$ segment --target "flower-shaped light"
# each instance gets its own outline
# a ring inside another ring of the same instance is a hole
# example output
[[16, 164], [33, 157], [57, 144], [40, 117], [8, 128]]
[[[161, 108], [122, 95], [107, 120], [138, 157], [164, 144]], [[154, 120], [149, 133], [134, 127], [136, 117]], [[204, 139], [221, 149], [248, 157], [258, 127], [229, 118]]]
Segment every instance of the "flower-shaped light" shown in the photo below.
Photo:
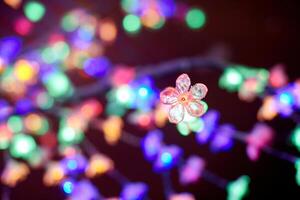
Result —
[[199, 117], [204, 114], [205, 110], [203, 105], [200, 100], [206, 96], [208, 89], [204, 84], [198, 83], [194, 85], [190, 88], [191, 82], [189, 76], [186, 74], [182, 74], [177, 78], [176, 83], [176, 88], [168, 87], [160, 93], [160, 98], [162, 103], [169, 105], [171, 105], [168, 116], [171, 123], [177, 123], [181, 122], [184, 118], [185, 112], [195, 117]]

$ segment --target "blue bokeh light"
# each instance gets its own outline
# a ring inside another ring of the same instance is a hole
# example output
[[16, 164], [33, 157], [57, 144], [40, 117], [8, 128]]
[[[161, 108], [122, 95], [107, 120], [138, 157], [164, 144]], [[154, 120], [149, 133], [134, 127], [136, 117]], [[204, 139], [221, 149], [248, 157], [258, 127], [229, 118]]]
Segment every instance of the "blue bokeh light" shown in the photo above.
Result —
[[88, 59], [85, 61], [83, 66], [85, 73], [91, 76], [96, 77], [100, 77], [105, 75], [108, 71], [111, 65], [110, 61], [105, 57], [99, 57], [95, 58], [92, 58]]
[[71, 194], [73, 192], [74, 186], [72, 182], [70, 181], [65, 181], [63, 184], [63, 191], [67, 194]]
[[288, 92], [284, 92], [279, 95], [279, 100], [282, 104], [289, 105], [293, 105], [294, 101], [294, 98], [292, 94]]

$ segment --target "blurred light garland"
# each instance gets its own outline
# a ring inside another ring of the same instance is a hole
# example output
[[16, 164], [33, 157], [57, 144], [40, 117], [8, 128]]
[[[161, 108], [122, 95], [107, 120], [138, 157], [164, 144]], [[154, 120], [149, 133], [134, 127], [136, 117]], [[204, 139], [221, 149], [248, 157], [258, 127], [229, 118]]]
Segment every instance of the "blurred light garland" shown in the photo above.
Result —
[[[14, 187], [28, 176], [31, 168], [44, 167], [45, 171], [43, 179], [45, 186], [58, 186], [71, 199], [99, 199], [103, 198], [89, 179], [106, 174], [117, 181], [122, 187], [120, 194], [121, 199], [145, 199], [152, 188], [141, 182], [132, 182], [118, 171], [113, 159], [98, 151], [85, 135], [89, 125], [102, 132], [108, 145], [116, 145], [119, 141], [142, 149], [146, 160], [151, 163], [154, 171], [162, 176], [166, 199], [175, 200], [191, 200], [196, 198], [190, 193], [178, 193], [172, 188], [169, 173], [174, 168], [178, 169], [180, 184], [187, 185], [195, 182], [202, 178], [227, 191], [227, 200], [240, 200], [249, 192], [250, 177], [244, 175], [233, 181], [228, 181], [207, 170], [205, 159], [195, 155], [185, 158], [183, 149], [174, 144], [165, 144], [163, 140], [164, 133], [157, 129], [165, 126], [168, 118], [168, 108], [158, 102], [158, 90], [153, 83], [152, 77], [160, 78], [175, 71], [187, 71], [193, 68], [212, 68], [224, 71], [219, 81], [220, 87], [230, 92], [237, 92], [241, 100], [251, 101], [258, 97], [264, 102], [257, 115], [259, 120], [271, 120], [278, 115], [291, 118], [300, 124], [298, 113], [300, 105], [300, 84], [299, 80], [289, 84], [282, 65], [277, 65], [269, 71], [265, 69], [227, 63], [221, 59], [213, 57], [194, 57], [177, 59], [152, 65], [134, 67], [130, 66], [112, 64], [103, 52], [106, 46], [113, 44], [119, 35], [118, 25], [110, 18], [100, 19], [80, 9], [67, 12], [61, 19], [59, 33], [51, 33], [45, 45], [20, 53], [22, 49], [22, 38], [13, 36], [0, 39], [0, 89], [8, 100], [0, 98], [0, 149], [9, 152], [1, 178], [2, 183], [10, 187]], [[300, 186], [300, 162], [298, 157], [271, 148], [272, 139], [275, 135], [272, 129], [263, 123], [256, 124], [248, 134], [238, 131], [230, 124], [218, 125], [218, 111], [208, 110], [206, 102], [201, 102], [202, 113], [176, 119], [178, 132], [185, 137], [193, 132], [199, 145], [209, 142], [213, 153], [228, 151], [233, 147], [233, 139], [245, 142], [247, 155], [251, 161], [257, 161], [262, 152], [293, 163], [296, 169], [296, 182]], [[133, 36], [138, 34], [143, 27], [154, 30], [162, 28], [169, 19], [174, 18], [186, 22], [187, 26], [193, 30], [205, 28], [207, 17], [202, 9], [176, 3], [172, 0], [121, 0], [121, 7], [125, 12], [122, 24], [125, 31]], [[23, 9], [26, 17], [19, 17], [13, 22], [14, 30], [21, 36], [30, 35], [34, 30], [35, 23], [45, 19], [47, 9], [41, 2], [29, 1], [24, 4]], [[67, 74], [72, 70], [78, 70], [82, 77], [95, 80], [90, 84], [78, 88]], [[124, 125], [127, 121], [149, 132], [142, 139], [124, 130]], [[202, 99], [208, 90], [204, 84], [195, 84], [189, 92], [193, 93], [194, 98]], [[99, 100], [92, 99], [85, 100], [78, 105], [78, 100], [107, 91], [107, 106], [103, 107]], [[180, 92], [185, 84], [184, 92], [188, 91], [190, 84], [189, 77], [184, 73], [178, 80], [177, 88]], [[292, 144], [300, 148], [298, 125], [291, 135]], [[54, 134], [54, 128], [48, 115], [52, 115], [59, 118], [58, 132]], [[21, 1], [4, 1], [15, 10], [20, 7]], [[107, 114], [106, 118], [99, 118], [104, 109]], [[65, 102], [71, 102], [71, 107], [66, 107]], [[52, 160], [56, 156], [61, 157], [59, 161]], [[198, 117], [207, 111], [203, 118]]]

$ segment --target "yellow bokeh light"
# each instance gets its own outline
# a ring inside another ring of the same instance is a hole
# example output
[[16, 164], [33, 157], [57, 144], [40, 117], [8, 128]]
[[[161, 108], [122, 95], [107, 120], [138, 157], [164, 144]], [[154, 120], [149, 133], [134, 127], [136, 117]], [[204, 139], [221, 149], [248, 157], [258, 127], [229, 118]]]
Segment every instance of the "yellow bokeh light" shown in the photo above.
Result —
[[106, 156], [101, 154], [96, 154], [91, 157], [89, 164], [86, 170], [86, 175], [89, 177], [94, 177], [94, 176], [103, 174], [109, 171], [110, 170], [112, 170], [114, 165], [112, 160]]
[[45, 185], [49, 186], [53, 186], [59, 184], [63, 179], [65, 175], [64, 172], [63, 168], [57, 163], [54, 163], [50, 164], [44, 176], [43, 180], [45, 184]]
[[110, 117], [102, 123], [102, 129], [104, 133], [105, 140], [110, 144], [113, 145], [117, 143], [121, 136], [123, 124], [123, 122], [121, 118], [116, 116], [112, 116]]
[[168, 112], [167, 110], [163, 105], [159, 104], [156, 108], [154, 112], [154, 119], [156, 126], [161, 128], [161, 127], [165, 126], [165, 125], [168, 120]]
[[16, 62], [14, 70], [14, 73], [16, 77], [19, 81], [26, 82], [30, 82], [34, 79], [36, 74], [36, 70], [34, 66], [29, 62], [26, 60], [20, 60]]

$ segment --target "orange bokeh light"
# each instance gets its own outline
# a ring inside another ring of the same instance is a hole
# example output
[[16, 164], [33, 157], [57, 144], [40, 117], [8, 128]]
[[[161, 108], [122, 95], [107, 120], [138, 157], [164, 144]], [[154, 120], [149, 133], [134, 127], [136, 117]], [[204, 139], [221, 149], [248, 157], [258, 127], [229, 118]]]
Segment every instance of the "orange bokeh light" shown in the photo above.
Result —
[[99, 35], [102, 40], [106, 42], [111, 42], [115, 40], [117, 35], [117, 29], [115, 23], [111, 21], [105, 21], [101, 23], [99, 29]]

